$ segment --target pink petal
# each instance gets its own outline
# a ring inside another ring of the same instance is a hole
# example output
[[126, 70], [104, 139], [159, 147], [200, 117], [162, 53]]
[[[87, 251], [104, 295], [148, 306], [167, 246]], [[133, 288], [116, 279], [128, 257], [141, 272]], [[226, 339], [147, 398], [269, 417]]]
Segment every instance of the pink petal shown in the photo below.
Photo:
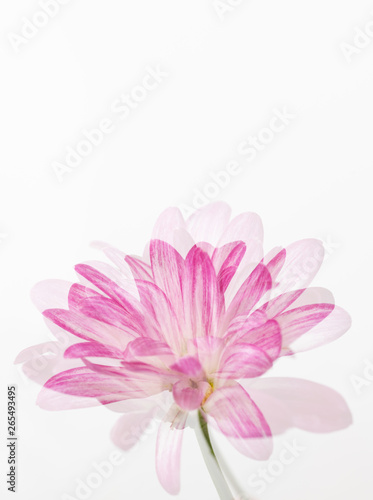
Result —
[[229, 325], [227, 332], [224, 338], [228, 338], [232, 339], [239, 338], [242, 334], [246, 333], [255, 328], [259, 327], [263, 325], [267, 322], [268, 318], [267, 314], [260, 309], [258, 309], [247, 315], [245, 314], [240, 316], [236, 316]]
[[[218, 243], [228, 225], [231, 211], [229, 206], [222, 202], [214, 202], [198, 210], [187, 219], [187, 228], [195, 242], [205, 241], [217, 247]], [[241, 239], [243, 238], [235, 238], [235, 240]]]
[[161, 240], [166, 242], [175, 248], [175, 243], [174, 238], [175, 232], [181, 230], [185, 230], [186, 226], [185, 222], [180, 210], [175, 207], [171, 207], [162, 212], [158, 218], [153, 229], [152, 239]]
[[[167, 416], [165, 420], [160, 425], [157, 438], [156, 453], [156, 469], [159, 480], [164, 489], [170, 494], [175, 495], [179, 493], [180, 487], [180, 468], [181, 450], [183, 434], [183, 429], [185, 425], [187, 417], [187, 413], [183, 412], [175, 407], [172, 411], [172, 414]], [[170, 421], [177, 422], [176, 427], [171, 425]]]
[[37, 309], [41, 312], [52, 307], [58, 307], [63, 308], [67, 307], [69, 291], [72, 285], [71, 282], [60, 280], [54, 280], [45, 280], [36, 284], [31, 291], [31, 298]]
[[279, 285], [279, 289], [283, 292], [297, 288], [307, 288], [317, 273], [322, 263], [324, 256], [324, 250], [322, 241], [314, 239], [305, 239], [296, 242], [290, 245], [286, 249], [286, 258], [285, 263], [277, 278]]
[[207, 254], [195, 245], [188, 254], [185, 261], [185, 275], [183, 283], [184, 303], [186, 329], [192, 337], [196, 337], [208, 335], [215, 335], [223, 305], [223, 297], [221, 293], [218, 289], [215, 271], [211, 261]]
[[[75, 269], [78, 270], [80, 266], [86, 266], [94, 270], [106, 280], [116, 285], [116, 288], [119, 288], [125, 291], [130, 295], [135, 298], [137, 298], [137, 292], [132, 274], [129, 266], [128, 265], [125, 273], [124, 273], [111, 265], [105, 262], [94, 260], [90, 260], [92, 261], [87, 261], [76, 266]], [[84, 276], [84, 278], [90, 280], [88, 277]]]
[[242, 386], [236, 383], [232, 383], [232, 385], [223, 387], [213, 392], [204, 405], [203, 408], [207, 415], [208, 422], [214, 427], [219, 429], [241, 453], [251, 456], [254, 454], [261, 459], [265, 459], [270, 456], [272, 449], [272, 440], [264, 438], [271, 438], [271, 431], [264, 417], [261, 412]]
[[64, 357], [70, 359], [76, 358], [91, 357], [103, 357], [121, 359], [123, 358], [123, 353], [119, 350], [105, 346], [97, 342], [85, 342], [72, 345], [64, 352]]
[[259, 377], [272, 367], [272, 360], [263, 349], [251, 344], [243, 342], [237, 342], [228, 347], [224, 353], [221, 363], [220, 370], [214, 375], [220, 378], [231, 378], [235, 379]]
[[291, 345], [291, 350], [294, 352], [300, 352], [315, 348], [333, 341], [342, 336], [351, 326], [351, 319], [348, 313], [343, 309], [337, 306], [335, 306], [332, 312], [322, 321], [300, 337]]
[[24, 349], [17, 357], [14, 364], [23, 363], [22, 370], [27, 378], [43, 386], [47, 380], [60, 371], [66, 369], [67, 367], [74, 368], [82, 365], [81, 360], [68, 361], [64, 359], [63, 355], [67, 345], [56, 342], [47, 342]]
[[69, 309], [77, 311], [81, 310], [80, 309], [80, 304], [86, 300], [86, 299], [95, 297], [101, 299], [102, 295], [90, 288], [84, 286], [80, 284], [74, 283], [71, 287], [69, 291], [68, 300], [68, 305]]
[[229, 324], [234, 317], [245, 314], [248, 315], [257, 303], [267, 291], [271, 289], [272, 283], [271, 276], [267, 269], [263, 264], [259, 264], [245, 281], [240, 288], [231, 303], [226, 313], [225, 324]]
[[221, 354], [225, 346], [225, 343], [223, 339], [215, 337], [208, 336], [206, 337], [199, 337], [195, 339], [190, 339], [187, 344], [187, 352], [196, 357], [199, 361], [204, 369], [205, 373], [212, 373], [218, 370]]
[[232, 220], [225, 229], [219, 242], [219, 246], [234, 241], [241, 240], [245, 242], [245, 243], [251, 240], [257, 240], [261, 242], [263, 239], [263, 226], [260, 217], [255, 213], [246, 212], [239, 215], [232, 219]]
[[79, 305], [78, 312], [85, 316], [122, 330], [127, 336], [133, 338], [148, 333], [145, 321], [139, 321], [138, 316], [132, 317], [132, 315], [128, 313], [119, 305], [111, 299], [101, 296], [99, 297], [93, 297], [82, 301]]
[[272, 378], [267, 377], [243, 382], [244, 386], [260, 407], [271, 428], [273, 434], [280, 434], [291, 428], [296, 427], [307, 431], [320, 433], [337, 431], [345, 428], [352, 423], [351, 413], [342, 396], [332, 389], [311, 381], [294, 378], [284, 378], [280, 377]]
[[113, 377], [125, 382], [128, 398], [143, 398], [158, 394], [166, 390], [170, 390], [172, 386], [176, 381], [176, 377], [171, 374], [168, 370], [163, 367], [157, 367], [148, 363], [138, 361], [132, 362], [122, 361], [120, 366], [111, 366], [93, 363], [84, 357], [84, 363], [92, 372], [107, 376]]
[[145, 261], [138, 257], [132, 256], [126, 256], [125, 259], [131, 270], [134, 278], [137, 279], [149, 281], [153, 281], [153, 278], [151, 266], [145, 262]]
[[[37, 404], [45, 409], [64, 409], [64, 402], [67, 400], [59, 397], [59, 393], [86, 398], [96, 398], [103, 404], [118, 401], [125, 399], [129, 396], [125, 381], [118, 377], [92, 372], [88, 367], [82, 367], [69, 370], [59, 373], [47, 381], [44, 386], [38, 397]], [[78, 408], [81, 403], [79, 397], [76, 402]], [[93, 400], [91, 404], [95, 403]]]
[[252, 239], [245, 242], [246, 246], [246, 251], [225, 293], [225, 300], [227, 305], [231, 303], [234, 297], [249, 275], [262, 260], [263, 258], [263, 247], [262, 242], [256, 239]]
[[133, 337], [127, 333], [114, 327], [84, 316], [73, 311], [58, 309], [50, 309], [43, 312], [44, 316], [65, 330], [85, 340], [93, 340], [113, 347], [122, 350], [126, 347], [128, 341], [133, 339]]
[[136, 358], [149, 357], [155, 357], [160, 361], [169, 363], [174, 360], [175, 356], [169, 345], [163, 342], [158, 341], [143, 337], [134, 340], [129, 343], [125, 352], [125, 359], [128, 361], [135, 360]]
[[141, 412], [137, 411], [122, 415], [116, 423], [111, 432], [111, 438], [115, 445], [126, 451], [130, 450], [138, 441], [152, 422], [156, 414], [156, 408], [151, 404], [147, 409]]
[[143, 315], [140, 309], [140, 306], [136, 298], [127, 291], [119, 286], [113, 281], [106, 276], [89, 265], [84, 264], [75, 265], [75, 271], [82, 276], [96, 287], [123, 307], [127, 313], [133, 316], [133, 318], [141, 322], [143, 319]]
[[275, 255], [266, 265], [267, 268], [271, 275], [272, 280], [273, 284], [276, 280], [279, 274], [285, 263], [286, 259], [286, 251], [287, 250], [283, 249]]
[[331, 313], [334, 308], [334, 304], [313, 304], [289, 310], [276, 317], [276, 320], [280, 326], [283, 339], [283, 348], [287, 347], [298, 338], [310, 330], [321, 322]]
[[235, 322], [234, 326], [237, 331], [232, 334], [228, 333], [227, 338], [232, 342], [243, 342], [255, 345], [266, 352], [269, 357], [274, 360], [280, 355], [282, 344], [282, 338], [281, 329], [276, 320], [270, 320], [260, 325], [253, 328], [246, 328], [245, 325], [248, 321], [243, 320], [241, 329], [239, 329], [239, 325]]
[[136, 280], [136, 282], [140, 298], [140, 301], [147, 313], [147, 319], [152, 318], [152, 324], [157, 333], [158, 340], [163, 340], [172, 347], [177, 350], [181, 348], [182, 340], [181, 329], [180, 325], [170, 301], [162, 290], [157, 286], [151, 282]]
[[176, 403], [182, 410], [187, 411], [191, 411], [199, 408], [205, 396], [206, 392], [211, 386], [206, 382], [198, 382], [197, 384], [193, 384], [190, 380], [184, 379], [179, 381], [173, 385], [173, 393], [174, 399]]
[[203, 373], [203, 369], [198, 359], [194, 357], [190, 356], [184, 356], [175, 363], [170, 367], [173, 370], [188, 376], [193, 377], [198, 377]]
[[215, 250], [212, 257], [212, 262], [217, 274], [217, 279], [221, 292], [224, 293], [236, 272], [240, 263], [241, 262], [246, 250], [246, 244], [240, 241], [224, 245], [224, 246]]
[[281, 294], [273, 299], [269, 300], [269, 301], [262, 305], [258, 311], [264, 312], [267, 316], [272, 318], [275, 317], [285, 310], [296, 300], [301, 296], [305, 289], [301, 289]]
[[116, 265], [125, 278], [131, 279], [132, 275], [129, 265], [125, 261], [126, 254], [114, 247], [107, 245], [103, 248], [104, 254]]
[[185, 258], [187, 254], [194, 245], [195, 243], [189, 232], [185, 229], [179, 229], [174, 231], [173, 244], [174, 248], [178, 251], [183, 258]]
[[182, 300], [182, 281], [184, 269], [184, 261], [178, 252], [173, 247], [166, 243], [159, 240], [151, 240], [150, 245], [150, 257], [155, 284], [164, 292], [173, 305], [176, 314], [178, 315], [183, 311]]

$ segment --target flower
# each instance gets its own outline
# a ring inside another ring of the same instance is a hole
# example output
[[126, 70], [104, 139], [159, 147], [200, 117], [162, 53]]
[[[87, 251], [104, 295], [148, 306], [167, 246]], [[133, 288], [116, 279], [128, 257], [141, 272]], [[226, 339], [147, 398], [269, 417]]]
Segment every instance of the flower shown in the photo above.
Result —
[[[77, 265], [75, 269], [81, 279], [81, 284], [49, 281], [36, 287], [34, 295], [48, 323], [58, 337], [63, 331], [63, 356], [57, 356], [51, 368], [54, 374], [46, 381], [38, 399], [39, 406], [49, 409], [78, 407], [97, 403], [134, 411], [135, 418], [141, 412], [154, 416], [154, 408], [164, 408], [157, 443], [157, 470], [160, 481], [167, 491], [174, 494], [179, 491], [179, 464], [183, 431], [190, 413], [197, 409], [208, 424], [223, 433], [240, 452], [255, 458], [268, 458], [272, 449], [271, 430], [266, 417], [253, 399], [247, 379], [255, 379], [266, 373], [278, 358], [316, 347], [340, 337], [351, 326], [347, 312], [334, 305], [331, 293], [321, 288], [307, 288], [319, 269], [323, 256], [322, 242], [311, 239], [299, 241], [284, 248], [276, 248], [264, 256], [262, 244], [263, 232], [260, 218], [254, 213], [244, 213], [230, 220], [230, 209], [225, 203], [215, 203], [198, 211], [185, 221], [177, 208], [165, 210], [155, 225], [153, 236], [142, 257], [126, 255], [106, 244], [97, 244], [116, 267], [97, 261]], [[30, 360], [30, 350], [20, 354], [18, 361], [26, 361], [26, 373], [32, 374], [32, 360], [45, 358], [47, 353], [34, 350]], [[117, 443], [130, 422], [124, 414], [112, 433]], [[169, 403], [158, 403], [157, 395], [168, 395]], [[45, 307], [51, 299], [57, 300], [53, 308]]]

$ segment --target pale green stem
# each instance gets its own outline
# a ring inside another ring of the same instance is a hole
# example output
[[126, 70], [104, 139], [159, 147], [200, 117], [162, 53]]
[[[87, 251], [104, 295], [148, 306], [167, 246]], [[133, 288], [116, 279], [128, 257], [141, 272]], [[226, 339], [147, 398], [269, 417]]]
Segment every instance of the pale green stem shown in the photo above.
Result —
[[199, 429], [196, 429], [196, 434], [202, 453], [206, 465], [212, 480], [221, 500], [234, 500], [234, 496], [231, 491], [223, 474], [220, 467], [211, 444], [207, 423], [201, 412], [198, 412]]

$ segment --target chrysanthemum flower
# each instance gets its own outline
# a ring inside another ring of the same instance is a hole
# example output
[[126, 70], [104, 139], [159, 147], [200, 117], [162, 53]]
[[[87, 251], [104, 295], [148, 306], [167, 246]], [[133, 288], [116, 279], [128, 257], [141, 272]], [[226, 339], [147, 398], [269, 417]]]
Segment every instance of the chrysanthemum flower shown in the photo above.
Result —
[[[135, 400], [155, 403], [157, 395], [167, 393], [172, 399], [164, 414], [157, 441], [157, 472], [162, 485], [171, 493], [178, 493], [180, 452], [183, 432], [189, 413], [198, 410], [202, 425], [208, 424], [222, 432], [240, 452], [256, 458], [268, 458], [271, 452], [271, 428], [244, 381], [264, 375], [278, 358], [325, 344], [339, 337], [350, 327], [349, 315], [334, 305], [330, 292], [320, 288], [308, 288], [323, 260], [323, 245], [319, 240], [306, 239], [263, 255], [261, 220], [255, 213], [244, 213], [230, 220], [230, 208], [222, 203], [216, 203], [198, 211], [185, 221], [178, 209], [168, 209], [158, 218], [152, 238], [142, 257], [126, 255], [102, 243], [101, 248], [116, 267], [97, 261], [75, 266], [82, 283], [47, 282], [35, 288], [34, 294], [45, 317], [55, 332], [68, 332], [68, 345], [63, 348], [63, 357], [53, 368], [55, 374], [45, 383], [38, 400], [41, 406], [50, 409], [85, 406], [96, 401], [104, 405]], [[114, 437], [118, 442], [128, 422], [124, 416], [114, 430]], [[58, 300], [53, 308], [45, 307], [45, 296]], [[67, 307], [60, 306], [64, 292], [67, 298]], [[69, 362], [75, 363], [72, 368], [64, 369]], [[23, 354], [18, 361], [28, 358]]]

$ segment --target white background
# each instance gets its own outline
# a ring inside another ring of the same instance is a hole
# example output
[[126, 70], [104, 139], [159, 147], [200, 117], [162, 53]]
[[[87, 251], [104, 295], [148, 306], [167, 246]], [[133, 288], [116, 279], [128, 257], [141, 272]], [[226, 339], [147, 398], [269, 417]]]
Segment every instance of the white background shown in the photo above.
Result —
[[[60, 500], [67, 494], [74, 498], [77, 478], [83, 480], [94, 470], [92, 463], [106, 460], [114, 448], [108, 435], [117, 416], [103, 408], [56, 413], [43, 411], [34, 404], [39, 387], [24, 380], [12, 363], [20, 349], [49, 339], [43, 320], [30, 302], [29, 291], [36, 282], [49, 278], [74, 279], [73, 264], [99, 256], [88, 244], [93, 240], [105, 240], [130, 253], [140, 253], [158, 214], [169, 205], [192, 204], [196, 190], [209, 189], [210, 173], [222, 170], [229, 161], [238, 160], [241, 172], [209, 199], [222, 199], [230, 203], [235, 214], [247, 210], [258, 212], [264, 220], [266, 249], [304, 237], [317, 237], [332, 243], [332, 251], [315, 282], [334, 291], [337, 303], [351, 312], [354, 326], [341, 340], [292, 360], [283, 360], [272, 374], [309, 378], [338, 390], [348, 402], [354, 416], [354, 425], [345, 431], [323, 436], [294, 431], [276, 441], [277, 451], [294, 436], [307, 448], [261, 495], [251, 495], [257, 499], [290, 500], [371, 499], [373, 490], [371, 468], [373, 460], [373, 381], [366, 384], [359, 395], [352, 385], [351, 375], [363, 376], [366, 358], [373, 361], [371, 299], [372, 209], [373, 23], [370, 37], [359, 40], [349, 63], [340, 44], [353, 44], [357, 30], [373, 20], [373, 2], [360, 0], [243, 0], [219, 17], [214, 0], [136, 0], [70, 0], [16, 52], [8, 34], [21, 34], [22, 26], [41, 9], [34, 0], [2, 1], [0, 8], [1, 44], [1, 114], [0, 255], [2, 407], [0, 430], [6, 429], [5, 401], [7, 383], [18, 383], [18, 498], [25, 500]], [[154, 433], [88, 497], [93, 499], [169, 499], [158, 483], [154, 470]], [[218, 499], [191, 434], [187, 435], [183, 450], [181, 499], [199, 498]], [[67, 146], [75, 147], [82, 138], [82, 129], [93, 129], [107, 116], [115, 122], [115, 130], [60, 182], [51, 166], [54, 161], [64, 162]], [[149, 67], [159, 66], [169, 75], [122, 121], [109, 109], [114, 101], [140, 84]], [[250, 164], [237, 150], [239, 143], [268, 126], [275, 108], [296, 116]], [[223, 444], [233, 469], [244, 487], [250, 474], [258, 470], [259, 464], [233, 452]], [[1, 441], [4, 470], [5, 438]], [[3, 474], [1, 488], [6, 491]]]

